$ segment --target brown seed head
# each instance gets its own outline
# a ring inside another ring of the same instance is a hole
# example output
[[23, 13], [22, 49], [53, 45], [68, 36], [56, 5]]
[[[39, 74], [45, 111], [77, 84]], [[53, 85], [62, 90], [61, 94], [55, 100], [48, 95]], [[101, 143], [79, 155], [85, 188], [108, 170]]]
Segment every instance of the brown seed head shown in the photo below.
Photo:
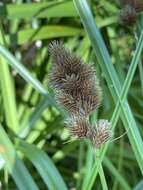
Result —
[[143, 10], [143, 1], [141, 0], [119, 0], [122, 7], [127, 6], [125, 5], [129, 5], [133, 7], [136, 11], [137, 12], [139, 12]]
[[81, 107], [79, 103], [79, 102], [74, 99], [73, 98], [72, 96], [62, 91], [56, 91], [56, 96], [55, 96], [57, 103], [58, 103], [66, 109], [67, 112], [68, 110], [71, 114], [72, 115], [84, 115], [84, 112]]
[[[88, 114], [99, 106], [101, 102], [101, 96], [102, 98], [101, 90], [98, 79], [97, 79], [94, 71], [92, 66], [90, 65], [84, 64], [81, 59], [72, 54], [64, 48], [63, 44], [60, 42], [53, 41], [49, 46], [49, 50], [52, 57], [53, 62], [53, 66], [50, 75], [49, 74], [50, 82], [51, 86], [55, 89], [62, 92], [62, 94], [58, 95], [59, 102], [68, 109], [69, 107], [69, 112], [73, 112], [74, 112], [73, 108], [75, 108], [75, 112], [77, 112], [77, 106], [79, 106], [79, 112], [83, 111], [85, 116], [89, 115]], [[70, 100], [69, 105], [68, 103], [68, 99]], [[71, 111], [70, 107], [72, 107], [72, 111]], [[65, 101], [64, 100], [64, 96], [65, 98], [66, 96]], [[69, 99], [68, 97], [69, 94]]]
[[66, 121], [66, 125], [70, 131], [71, 135], [79, 139], [81, 138], [85, 138], [87, 137], [87, 133], [89, 128], [89, 124], [90, 125], [87, 119], [83, 117], [77, 117], [73, 116], [75, 117], [71, 117]]
[[120, 12], [120, 19], [122, 24], [132, 25], [133, 24], [136, 22], [136, 16], [137, 16], [135, 8], [130, 5], [127, 5], [123, 7]]
[[95, 147], [96, 148], [98, 149], [99, 148], [112, 137], [112, 133], [110, 128], [111, 126], [110, 122], [109, 122], [106, 120], [101, 119], [101, 120], [98, 121], [96, 125], [97, 126], [94, 126], [90, 128], [89, 129], [87, 135], [88, 137], [91, 141]]
[[139, 12], [143, 11], [143, 1], [141, 0], [119, 0], [122, 8], [119, 15], [121, 23], [123, 24], [127, 24], [127, 26], [130, 25], [134, 24], [136, 22], [137, 14], [137, 13], [141, 13]]

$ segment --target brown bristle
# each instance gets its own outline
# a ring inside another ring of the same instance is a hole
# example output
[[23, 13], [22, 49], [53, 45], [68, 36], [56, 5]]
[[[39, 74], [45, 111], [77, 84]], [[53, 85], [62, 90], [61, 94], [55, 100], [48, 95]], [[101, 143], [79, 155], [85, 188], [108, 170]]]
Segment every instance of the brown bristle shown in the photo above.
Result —
[[[49, 75], [49, 81], [51, 86], [55, 89], [59, 91], [63, 91], [61, 92], [66, 95], [66, 103], [64, 102], [63, 97], [62, 99], [60, 95], [60, 103], [62, 103], [67, 105], [62, 105], [67, 108], [70, 107], [70, 102], [69, 104], [67, 103], [68, 97], [67, 97], [69, 94], [69, 99], [76, 103], [78, 105], [76, 106], [75, 107], [75, 103], [72, 103], [72, 108], [76, 108], [79, 106], [79, 110], [83, 110], [84, 114], [87, 115], [99, 106], [101, 102], [101, 89], [97, 78], [96, 77], [95, 72], [92, 66], [87, 64], [84, 64], [81, 59], [72, 54], [67, 50], [66, 50], [61, 42], [57, 43], [59, 42], [53, 41], [49, 46], [49, 50], [52, 57], [53, 62], [53, 66], [51, 71]], [[69, 109], [69, 112], [71, 112], [71, 109]], [[77, 108], [75, 111], [76, 112], [77, 112]]]
[[89, 139], [90, 139], [92, 143], [95, 147], [97, 149], [99, 148], [105, 143], [112, 137], [112, 133], [110, 128], [111, 126], [110, 122], [109, 122], [106, 120], [102, 120], [104, 119], [100, 120], [99, 120], [96, 125], [97, 126], [94, 126], [90, 128], [89, 129], [87, 135]]
[[66, 49], [65, 48], [62, 42], [56, 41], [52, 41], [49, 45], [49, 51], [52, 58], [53, 63], [56, 68], [60, 68], [64, 70], [64, 73], [68, 74], [66, 75], [70, 75], [74, 73], [76, 73], [74, 74], [78, 73], [81, 68], [82, 64], [82, 63], [81, 59], [72, 54], [71, 52]]
[[141, 13], [139, 12], [143, 11], [143, 1], [141, 0], [119, 0], [122, 8], [119, 15], [121, 23], [123, 24], [127, 24], [125, 25], [129, 26], [135, 23], [136, 22], [137, 14], [137, 13]]
[[100, 86], [94, 70], [92, 66], [87, 64], [84, 64], [82, 60], [71, 53], [66, 49], [64, 47], [62, 43], [54, 41], [49, 46], [49, 51], [51, 55], [53, 63], [53, 66], [49, 76], [50, 78], [50, 85], [54, 88], [56, 95], [56, 99], [58, 103], [66, 109], [69, 113], [70, 118], [66, 121], [66, 125], [70, 132], [72, 136], [76, 137], [77, 139], [86, 138], [90, 139], [94, 146], [98, 148], [107, 141], [108, 141], [111, 135], [111, 132], [109, 128], [110, 124], [107, 120], [99, 120], [95, 127], [91, 127], [88, 118], [90, 113], [94, 110], [98, 108], [101, 103], [102, 97], [101, 87]]
[[[142, 11], [143, 11], [143, 2], [139, 1], [137, 1], [135, 5], [136, 12], [138, 13]], [[138, 2], [138, 3], [137, 4], [137, 2]]]
[[139, 12], [143, 10], [143, 1], [141, 0], [119, 0], [122, 7], [126, 7], [124, 6], [129, 5], [133, 7], [136, 11], [137, 12]]
[[121, 6], [123, 7], [127, 5], [135, 6], [134, 5], [136, 0], [119, 0]]
[[67, 126], [72, 136], [76, 137], [77, 138], [86, 138], [88, 129], [89, 127], [89, 123], [86, 118], [82, 117], [70, 117], [66, 122], [66, 126]]
[[129, 5], [127, 5], [121, 9], [120, 14], [120, 19], [122, 24], [132, 25], [133, 24], [136, 22], [136, 16], [137, 16], [135, 8]]
[[78, 101], [74, 100], [72, 96], [68, 94], [63, 92], [64, 91], [57, 91], [56, 94], [56, 101], [63, 107], [73, 115], [82, 115], [84, 114], [82, 110], [81, 109], [80, 105]]

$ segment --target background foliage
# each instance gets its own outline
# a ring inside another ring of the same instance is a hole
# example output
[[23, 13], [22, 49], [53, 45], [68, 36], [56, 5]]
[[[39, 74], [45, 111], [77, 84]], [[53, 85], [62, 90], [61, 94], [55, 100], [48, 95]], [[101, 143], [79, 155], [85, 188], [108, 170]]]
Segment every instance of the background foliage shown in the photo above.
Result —
[[[48, 189], [53, 190], [80, 189], [85, 190], [94, 189], [131, 190], [143, 190], [143, 182], [142, 178], [143, 170], [143, 144], [142, 140], [143, 132], [142, 126], [143, 120], [143, 105], [142, 101], [143, 95], [143, 70], [141, 53], [143, 46], [143, 17], [141, 13], [138, 15], [136, 23], [130, 26], [121, 24], [118, 16], [121, 8], [118, 1], [110, 0], [91, 0], [87, 2], [86, 0], [63, 1], [33, 0], [8, 0], [0, 3], [0, 124], [0, 184], [3, 189], [18, 189], [27, 190]], [[97, 117], [111, 120], [115, 138], [123, 134], [126, 130], [127, 134], [116, 141], [110, 142], [103, 146], [101, 150], [95, 151], [88, 141], [75, 141], [67, 143], [71, 138], [68, 132], [64, 127], [64, 123], [65, 113], [55, 102], [52, 89], [49, 88], [48, 81], [48, 74], [51, 66], [51, 62], [48, 51], [48, 43], [54, 39], [62, 39], [67, 47], [76, 54], [80, 56], [87, 64], [94, 63], [103, 91], [103, 104], [99, 109], [91, 115], [91, 122], [95, 122]]]

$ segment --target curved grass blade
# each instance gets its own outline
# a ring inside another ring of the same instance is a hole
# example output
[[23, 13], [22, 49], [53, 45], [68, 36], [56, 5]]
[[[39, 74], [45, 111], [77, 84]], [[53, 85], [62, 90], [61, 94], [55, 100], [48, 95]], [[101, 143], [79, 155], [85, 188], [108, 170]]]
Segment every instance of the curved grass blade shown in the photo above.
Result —
[[39, 190], [39, 189], [33, 180], [31, 176], [21, 160], [19, 159], [17, 155], [14, 147], [7, 135], [2, 126], [0, 124], [0, 137], [1, 135], [0, 142], [0, 153], [4, 160], [8, 170], [15, 182], [17, 186], [20, 190], [25, 190], [30, 189], [35, 190]]
[[27, 122], [25, 123], [26, 122], [22, 123], [20, 130], [18, 134], [19, 137], [24, 138], [26, 137], [33, 127], [36, 122], [40, 117], [43, 112], [51, 103], [47, 97], [43, 97], [43, 98], [36, 107], [30, 116], [28, 120], [29, 121], [25, 121]]
[[17, 60], [15, 58], [4, 46], [0, 45], [0, 54], [2, 54], [11, 66], [15, 69], [16, 69], [19, 74], [29, 83], [31, 83], [33, 87], [43, 95], [47, 95], [47, 91], [46, 90], [38, 80], [34, 78], [26, 68]]
[[51, 25], [53, 26], [47, 25], [49, 26], [43, 26], [36, 29], [30, 28], [28, 28], [18, 32], [18, 33], [6, 36], [7, 38], [8, 43], [16, 44], [20, 44], [20, 45], [28, 42], [29, 43], [38, 40], [48, 39], [60, 37], [72, 36], [84, 34], [84, 31], [81, 29], [77, 27], [66, 26], [62, 25], [57, 25], [59, 26]]
[[38, 171], [42, 178], [45, 183], [50, 190], [56, 190], [58, 189], [67, 190], [67, 188], [62, 178], [52, 161], [45, 152], [44, 152], [33, 145], [27, 143], [23, 141], [19, 141], [17, 145], [17, 148], [24, 153], [25, 156], [31, 161]]
[[59, 2], [55, 1], [57, 2], [45, 2], [31, 3], [11, 4], [1, 5], [0, 8], [0, 18], [17, 19], [26, 19], [38, 18], [42, 18], [49, 17], [47, 18], [60, 17], [70, 17], [77, 16], [77, 12], [76, 12], [72, 2], [71, 1], [67, 1]]
[[[10, 72], [9, 67], [7, 64], [6, 60], [0, 54], [0, 82], [2, 97], [4, 110], [6, 121], [7, 126], [16, 134], [19, 128], [19, 124], [17, 114], [16, 103], [15, 94], [14, 83], [13, 78]], [[1, 29], [0, 32], [0, 43], [5, 44], [6, 44], [4, 32], [0, 22]]]
[[12, 67], [12, 68], [16, 70], [22, 78], [33, 86], [33, 88], [35, 88], [40, 94], [44, 96], [49, 100], [50, 104], [52, 104], [54, 106], [64, 114], [64, 113], [61, 109], [61, 108], [57, 106], [56, 102], [54, 100], [47, 91], [37, 79], [33, 77], [29, 71], [12, 55], [4, 46], [0, 45], [0, 55], [1, 53], [4, 57]]
[[143, 188], [143, 180], [142, 180], [132, 189], [135, 190], [142, 190]]

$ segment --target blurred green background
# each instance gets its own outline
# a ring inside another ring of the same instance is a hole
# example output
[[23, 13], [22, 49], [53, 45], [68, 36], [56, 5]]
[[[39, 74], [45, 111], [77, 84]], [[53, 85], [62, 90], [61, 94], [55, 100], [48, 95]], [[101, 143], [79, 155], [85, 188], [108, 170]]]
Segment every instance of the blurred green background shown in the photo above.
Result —
[[[111, 0], [73, 0], [34, 0], [5, 0], [0, 2], [0, 189], [7, 190], [13, 190], [17, 189], [24, 190], [43, 190], [47, 189], [52, 190], [88, 190], [92, 189], [97, 190], [143, 190], [143, 144], [142, 140], [143, 134], [143, 68], [141, 55], [143, 46], [143, 16], [141, 12], [137, 15], [135, 23], [131, 25], [127, 24], [121, 24], [119, 17], [119, 13], [122, 8], [119, 1]], [[84, 140], [78, 141], [66, 142], [71, 140], [70, 134], [64, 126], [65, 115], [63, 110], [57, 105], [54, 99], [54, 93], [48, 84], [48, 76], [51, 66], [51, 60], [48, 51], [48, 45], [53, 39], [62, 40], [67, 48], [83, 59], [86, 64], [94, 64], [103, 92], [103, 99], [102, 106], [90, 116], [91, 122], [95, 123], [97, 118], [101, 119], [103, 118], [111, 121], [114, 133], [114, 138], [118, 137], [126, 131], [128, 133], [117, 140], [108, 143], [99, 150], [95, 150], [89, 142]], [[134, 0], [130, 2], [138, 2]]]

